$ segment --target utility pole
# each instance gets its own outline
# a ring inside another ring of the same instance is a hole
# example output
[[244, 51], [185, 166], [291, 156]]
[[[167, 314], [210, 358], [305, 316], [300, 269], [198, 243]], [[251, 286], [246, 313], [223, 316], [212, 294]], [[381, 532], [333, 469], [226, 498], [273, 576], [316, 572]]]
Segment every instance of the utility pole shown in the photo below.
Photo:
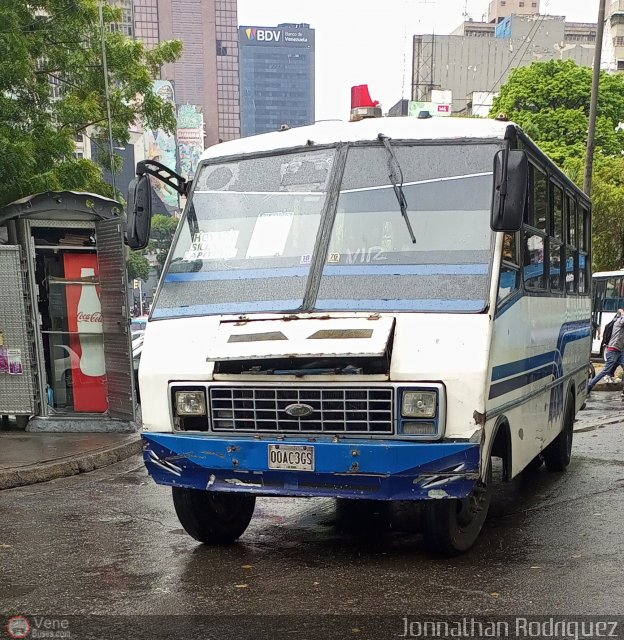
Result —
[[114, 166], [113, 143], [112, 125], [108, 79], [108, 74], [105, 39], [105, 27], [103, 17], [103, 8], [102, 4], [103, 0], [99, 0], [99, 14], [101, 37], [102, 57], [104, 80], [105, 94], [105, 98], [107, 113], [109, 139], [110, 159], [110, 164], [111, 178], [113, 190], [113, 197], [116, 198], [116, 192]]
[[599, 90], [600, 68], [605, 16], [605, 10], [606, 0], [599, 0], [599, 8], [596, 37], [596, 42], [593, 66], [593, 70], [592, 89], [590, 102], [589, 121], [587, 145], [585, 173], [583, 190], [587, 196], [591, 196], [593, 164], [595, 145], [595, 135], [597, 108]]

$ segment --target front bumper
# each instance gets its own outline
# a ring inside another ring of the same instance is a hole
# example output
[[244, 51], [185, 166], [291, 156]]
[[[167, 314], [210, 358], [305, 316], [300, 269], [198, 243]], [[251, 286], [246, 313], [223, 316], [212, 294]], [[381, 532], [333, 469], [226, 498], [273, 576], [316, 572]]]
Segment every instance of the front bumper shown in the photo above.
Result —
[[[286, 441], [268, 437], [264, 439], [240, 438], [215, 438], [202, 435], [150, 433], [143, 435], [145, 464], [151, 476], [159, 484], [222, 492], [242, 492], [260, 495], [312, 497], [317, 496], [385, 500], [421, 500], [435, 498], [462, 498], [468, 496], [479, 477], [480, 447], [478, 443], [425, 443], [390, 440], [354, 440], [334, 442], [329, 439], [312, 443], [306, 438], [290, 438]], [[315, 446], [315, 472], [268, 470], [268, 444], [305, 444]]]

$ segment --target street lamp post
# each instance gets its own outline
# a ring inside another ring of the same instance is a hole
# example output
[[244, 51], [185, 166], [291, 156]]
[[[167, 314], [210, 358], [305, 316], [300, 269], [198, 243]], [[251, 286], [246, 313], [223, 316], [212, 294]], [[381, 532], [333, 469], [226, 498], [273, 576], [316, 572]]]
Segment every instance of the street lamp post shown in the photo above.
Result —
[[601, 57], [605, 16], [605, 10], [606, 0], [600, 0], [596, 36], [596, 41], [593, 66], [593, 70], [592, 89], [590, 103], [588, 135], [587, 142], [586, 160], [583, 190], [587, 196], [591, 196], [593, 164], [595, 145], [595, 134], [600, 73]]
[[110, 156], [110, 162], [111, 178], [114, 198], [116, 195], [116, 191], [114, 165], [112, 125], [108, 79], [108, 74], [105, 39], [105, 29], [103, 15], [103, 0], [99, 0], [99, 14], [101, 37], [102, 56], [105, 92], [105, 98], [107, 113]]

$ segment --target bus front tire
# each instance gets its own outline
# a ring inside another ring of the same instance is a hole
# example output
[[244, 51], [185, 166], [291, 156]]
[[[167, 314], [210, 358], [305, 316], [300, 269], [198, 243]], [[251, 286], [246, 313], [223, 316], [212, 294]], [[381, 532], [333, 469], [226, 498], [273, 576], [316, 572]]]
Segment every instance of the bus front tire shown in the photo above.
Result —
[[448, 557], [452, 557], [462, 554], [471, 548], [477, 539], [485, 522], [493, 494], [492, 463], [490, 459], [484, 482], [479, 480], [469, 497], [462, 499], [435, 499], [427, 500], [424, 505], [424, 535], [426, 546], [431, 550], [439, 553]]
[[255, 506], [255, 496], [247, 494], [210, 492], [179, 487], [172, 487], [172, 493], [175, 510], [179, 520], [186, 532], [197, 541], [210, 545], [225, 545], [233, 543], [245, 532], [252, 518]]
[[574, 418], [574, 402], [572, 396], [568, 395], [565, 408], [563, 429], [549, 446], [543, 451], [543, 456], [547, 469], [552, 472], [559, 472], [564, 471], [570, 462], [571, 458]]

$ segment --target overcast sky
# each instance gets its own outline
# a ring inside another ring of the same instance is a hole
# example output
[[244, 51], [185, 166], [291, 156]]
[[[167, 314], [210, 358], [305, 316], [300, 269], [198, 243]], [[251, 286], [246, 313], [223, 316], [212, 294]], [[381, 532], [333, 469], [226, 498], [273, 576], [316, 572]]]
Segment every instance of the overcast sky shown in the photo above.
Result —
[[[475, 21], [482, 20], [487, 11], [488, 0], [238, 0], [239, 25], [252, 26], [274, 26], [281, 22], [308, 22], [316, 31], [316, 119], [347, 118], [350, 104], [350, 86], [357, 84], [368, 84], [373, 98], [379, 100], [385, 112], [402, 97], [410, 98], [411, 42], [413, 34], [426, 33], [448, 34], [462, 22], [464, 10]], [[569, 21], [596, 22], [598, 10], [598, 0], [541, 0], [541, 12], [552, 15], [564, 15]]]

